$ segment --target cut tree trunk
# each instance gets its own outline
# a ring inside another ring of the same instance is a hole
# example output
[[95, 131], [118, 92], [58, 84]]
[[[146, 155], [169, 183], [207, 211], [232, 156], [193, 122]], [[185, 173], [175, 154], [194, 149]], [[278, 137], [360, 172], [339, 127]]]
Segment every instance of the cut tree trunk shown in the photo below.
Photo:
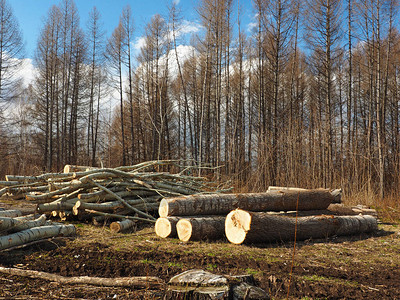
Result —
[[258, 243], [276, 241], [293, 241], [296, 236], [296, 240], [303, 240], [313, 238], [315, 239], [324, 238], [335, 235], [352, 235], [375, 231], [377, 230], [377, 219], [371, 216], [336, 216], [326, 215], [294, 218], [292, 217], [284, 217], [261, 212], [250, 212], [239, 209], [235, 209], [226, 216], [225, 227], [225, 232], [226, 236], [230, 242], [235, 244], [248, 243]]
[[126, 219], [127, 220], [112, 222], [110, 225], [110, 230], [117, 233], [126, 231], [134, 227], [136, 223], [136, 222], [132, 220]]
[[[310, 189], [307, 189], [295, 187], [285, 187], [273, 186], [269, 186], [267, 191], [268, 193], [281, 192], [293, 191], [294, 192], [301, 192], [310, 191]], [[330, 192], [334, 198], [335, 199], [331, 202], [334, 203], [341, 203], [341, 199], [342, 191], [341, 189], [335, 189], [331, 190], [327, 189], [318, 189], [321, 190], [325, 190]]]
[[300, 210], [321, 210], [325, 209], [334, 201], [334, 197], [326, 190], [318, 190], [296, 191], [282, 191], [275, 193], [255, 193], [233, 194], [219, 194], [195, 195], [172, 198], [165, 198], [160, 202], [159, 213], [160, 217], [175, 216], [219, 215], [226, 215], [232, 210], [236, 208], [253, 211], [295, 211], [297, 207]]
[[182, 218], [176, 217], [168, 217], [166, 218], [158, 218], [155, 224], [155, 231], [156, 235], [162, 238], [173, 238], [177, 237], [177, 231], [176, 226], [177, 222]]
[[99, 169], [99, 168], [87, 166], [69, 165], [65, 165], [63, 171], [63, 173], [81, 172], [85, 172], [86, 171]]
[[0, 232], [6, 231], [11, 232], [17, 232], [31, 228], [36, 227], [38, 227], [44, 225], [46, 221], [46, 217], [43, 213], [38, 219], [34, 220], [25, 220], [21, 219], [4, 217], [0, 217]]
[[75, 235], [76, 231], [75, 226], [71, 224], [69, 225], [52, 225], [37, 227], [32, 228], [18, 232], [13, 234], [2, 236], [0, 238], [0, 250], [22, 245], [36, 240], [59, 236], [70, 236]]
[[90, 277], [86, 276], [72, 277], [66, 277], [55, 274], [50, 273], [31, 270], [25, 270], [21, 269], [0, 267], [0, 272], [12, 275], [19, 276], [34, 278], [56, 282], [64, 284], [86, 284], [99, 286], [120, 287], [129, 287], [152, 288], [163, 286], [164, 282], [160, 278], [156, 277], [141, 276], [135, 277], [122, 277], [110, 278]]
[[224, 232], [225, 216], [208, 216], [206, 217], [189, 217], [179, 220], [176, 226], [178, 236], [180, 240], [185, 242], [199, 240], [216, 240], [221, 238], [224, 236]]
[[352, 206], [345, 206], [342, 204], [332, 204], [328, 207], [328, 211], [329, 210], [336, 213], [344, 215], [344, 214], [349, 215], [356, 215], [360, 214], [365, 215], [371, 215], [377, 217], [378, 215], [376, 210], [375, 209], [371, 209], [367, 207], [362, 205]]
[[2, 210], [4, 211], [0, 211], [0, 217], [6, 217], [13, 218], [22, 216], [22, 212], [19, 210]]

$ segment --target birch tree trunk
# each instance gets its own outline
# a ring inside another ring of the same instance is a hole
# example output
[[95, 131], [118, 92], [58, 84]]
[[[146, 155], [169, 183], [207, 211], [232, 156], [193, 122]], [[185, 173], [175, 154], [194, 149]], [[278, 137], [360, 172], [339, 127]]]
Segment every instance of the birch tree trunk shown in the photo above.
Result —
[[70, 224], [68, 225], [52, 225], [37, 227], [25, 230], [12, 234], [0, 237], [0, 250], [2, 250], [13, 247], [23, 245], [30, 242], [37, 240], [59, 236], [73, 236], [76, 232], [74, 225]]

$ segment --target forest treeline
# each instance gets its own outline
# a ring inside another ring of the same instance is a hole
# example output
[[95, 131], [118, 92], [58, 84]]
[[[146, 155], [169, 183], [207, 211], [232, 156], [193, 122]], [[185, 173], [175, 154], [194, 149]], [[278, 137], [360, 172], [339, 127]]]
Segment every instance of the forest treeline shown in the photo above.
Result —
[[[268, 185], [286, 185], [306, 187], [342, 187], [347, 195], [360, 194], [381, 197], [400, 194], [400, 123], [399, 116], [400, 58], [398, 0], [252, 0], [254, 23], [244, 25], [240, 2], [229, 0], [199, 0], [196, 10], [202, 30], [184, 38], [183, 34], [185, 23], [177, 5], [170, 3], [168, 16], [154, 15], [145, 27], [142, 47], [137, 54], [132, 45], [137, 39], [134, 22], [135, 12], [128, 5], [123, 9], [117, 27], [107, 36], [104, 30], [100, 13], [94, 7], [86, 24], [80, 24], [79, 14], [73, 0], [63, 0], [48, 11], [39, 35], [34, 59], [36, 78], [30, 86], [21, 90], [13, 79], [11, 54], [17, 56], [6, 47], [22, 42], [16, 21], [5, 0], [1, 0], [0, 23], [2, 33], [13, 27], [16, 31], [7, 39], [0, 35], [0, 96], [3, 103], [14, 103], [13, 113], [1, 119], [1, 173], [33, 174], [43, 171], [60, 171], [64, 164], [116, 166], [137, 163], [145, 160], [166, 159], [186, 160], [200, 167], [205, 165], [220, 166], [215, 172], [219, 180], [230, 180], [240, 190], [265, 190]], [[110, 106], [106, 101], [112, 96], [118, 100], [118, 105]]]

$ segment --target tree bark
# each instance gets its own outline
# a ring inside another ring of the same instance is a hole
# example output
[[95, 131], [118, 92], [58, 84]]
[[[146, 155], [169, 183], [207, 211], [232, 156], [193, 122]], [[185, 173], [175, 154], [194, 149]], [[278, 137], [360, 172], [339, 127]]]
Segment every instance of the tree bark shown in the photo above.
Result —
[[206, 217], [198, 217], [184, 218], [178, 221], [176, 228], [178, 236], [180, 240], [185, 242], [199, 240], [216, 240], [222, 238], [224, 235], [224, 230], [225, 216], [208, 216]]
[[117, 233], [126, 231], [134, 227], [136, 223], [135, 221], [129, 219], [125, 219], [127, 220], [112, 222], [110, 225], [110, 230]]
[[10, 217], [8, 218], [20, 217], [22, 214], [22, 212], [18, 210], [3, 210], [5, 211], [0, 211], [0, 217]]
[[32, 241], [53, 237], [60, 236], [71, 236], [75, 234], [76, 230], [73, 224], [68, 225], [52, 225], [37, 227], [21, 231], [20, 232], [0, 237], [0, 250], [2, 250], [13, 247], [23, 245]]
[[[310, 189], [307, 189], [295, 187], [285, 187], [273, 186], [269, 186], [267, 192], [273, 193], [274, 192], [284, 192], [288, 191], [297, 192], [303, 192], [310, 191]], [[325, 190], [330, 192], [334, 198], [333, 202], [331, 203], [341, 203], [341, 201], [342, 189], [331, 189], [333, 190], [325, 189], [318, 189], [321, 190]]]
[[4, 217], [0, 217], [0, 233], [4, 231], [12, 232], [16, 232], [28, 229], [30, 228], [42, 226], [46, 221], [46, 217], [45, 215], [41, 215], [40, 217], [35, 220], [27, 220], [12, 218]]
[[181, 218], [175, 217], [168, 217], [166, 218], [158, 218], [155, 225], [155, 231], [156, 235], [162, 238], [166, 238], [168, 237], [173, 238], [177, 237], [177, 232], [176, 225], [180, 219]]
[[90, 277], [86, 276], [70, 277], [66, 277], [55, 274], [31, 270], [25, 270], [21, 269], [0, 267], [0, 272], [12, 275], [19, 276], [34, 278], [45, 280], [52, 281], [65, 284], [86, 284], [99, 286], [122, 287], [129, 287], [152, 288], [163, 286], [164, 282], [160, 278], [156, 277], [141, 276], [135, 277], [122, 277], [110, 278]]
[[226, 218], [225, 225], [225, 233], [229, 241], [234, 244], [251, 243], [257, 243], [277, 241], [287, 241], [324, 238], [335, 235], [349, 235], [365, 233], [377, 230], [377, 219], [371, 216], [337, 216], [325, 215], [293, 218], [291, 217], [283, 217], [261, 212], [248, 212], [240, 209], [236, 209], [229, 213]]
[[175, 216], [219, 215], [223, 215], [228, 213], [232, 210], [236, 208], [253, 211], [279, 211], [302, 210], [321, 210], [325, 209], [334, 201], [334, 197], [326, 190], [311, 190], [307, 191], [281, 191], [278, 193], [256, 193], [234, 194], [221, 194], [195, 195], [172, 198], [165, 198], [160, 202], [159, 213], [160, 217]]

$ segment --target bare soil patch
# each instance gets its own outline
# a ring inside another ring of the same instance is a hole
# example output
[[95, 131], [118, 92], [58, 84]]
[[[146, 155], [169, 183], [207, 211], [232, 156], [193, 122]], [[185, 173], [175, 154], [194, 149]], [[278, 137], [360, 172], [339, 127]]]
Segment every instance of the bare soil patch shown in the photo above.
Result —
[[[85, 224], [76, 224], [79, 233], [76, 239], [58, 239], [33, 245], [26, 248], [0, 253], [0, 265], [7, 267], [18, 267], [53, 273], [65, 276], [86, 276], [109, 277], [132, 276], [157, 276], [167, 281], [173, 276], [186, 270], [199, 268], [218, 274], [253, 274], [259, 286], [267, 291], [274, 300], [286, 298], [289, 286], [289, 296], [293, 299], [353, 299], [357, 298], [374, 299], [400, 299], [400, 228], [396, 222], [379, 225], [380, 230], [376, 234], [297, 242], [293, 261], [294, 243], [278, 243], [255, 245], [233, 245], [224, 240], [213, 242], [192, 242], [185, 244], [176, 239], [160, 239], [153, 232], [153, 227], [143, 228], [137, 232], [129, 234], [113, 233], [105, 227], [95, 227]], [[0, 299], [162, 299], [164, 290], [95, 287], [83, 285], [61, 285], [41, 280], [0, 274]]]

